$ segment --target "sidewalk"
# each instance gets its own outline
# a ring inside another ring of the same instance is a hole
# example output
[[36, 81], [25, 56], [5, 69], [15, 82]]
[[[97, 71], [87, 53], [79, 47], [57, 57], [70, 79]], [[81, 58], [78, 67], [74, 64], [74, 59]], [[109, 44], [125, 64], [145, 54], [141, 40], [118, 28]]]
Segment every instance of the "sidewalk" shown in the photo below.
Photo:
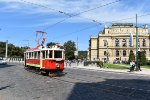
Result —
[[139, 71], [129, 72], [129, 70], [125, 69], [124, 70], [114, 69], [104, 68], [100, 68], [94, 65], [92, 66], [84, 66], [81, 64], [80, 63], [77, 67], [77, 63], [76, 65], [75, 63], [70, 66], [72, 67], [68, 66], [65, 66], [65, 68], [72, 68], [83, 69], [87, 70], [100, 71], [112, 72], [121, 73], [133, 74], [142, 75], [150, 75], [150, 69], [142, 68], [140, 69], [143, 71]]

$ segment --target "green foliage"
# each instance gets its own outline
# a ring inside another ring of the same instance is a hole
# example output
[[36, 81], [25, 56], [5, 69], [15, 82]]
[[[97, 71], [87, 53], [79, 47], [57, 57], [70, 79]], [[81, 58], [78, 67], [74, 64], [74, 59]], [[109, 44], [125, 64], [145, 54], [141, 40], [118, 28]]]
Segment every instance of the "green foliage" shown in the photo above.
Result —
[[85, 61], [84, 64], [84, 66], [87, 66], [91, 64], [97, 64], [97, 66], [102, 67], [103, 67], [103, 62], [101, 61]]
[[138, 58], [140, 62], [141, 65], [146, 65], [147, 63], [145, 52], [146, 51], [140, 51], [142, 52], [138, 52]]
[[104, 66], [108, 66], [109, 69], [128, 69], [129, 71], [129, 66], [131, 65], [126, 64], [128, 65], [118, 64], [111, 64], [105, 63]]
[[47, 43], [48, 48], [50, 46], [52, 46], [57, 44], [59, 43], [52, 42], [51, 42]]
[[[12, 44], [8, 44], [8, 57], [16, 57], [23, 58], [25, 50], [30, 48], [28, 47], [19, 47], [15, 46]], [[5, 53], [6, 43], [4, 42], [0, 42], [0, 57], [5, 57]]]
[[87, 58], [87, 51], [78, 51], [78, 59], [79, 59], [83, 60]]
[[67, 60], [71, 60], [75, 59], [74, 51], [75, 52], [76, 51], [76, 47], [75, 42], [74, 42], [70, 40], [64, 43], [65, 55], [65, 56]]
[[130, 50], [129, 58], [129, 62], [131, 62], [133, 59], [135, 62], [135, 56], [132, 50]]

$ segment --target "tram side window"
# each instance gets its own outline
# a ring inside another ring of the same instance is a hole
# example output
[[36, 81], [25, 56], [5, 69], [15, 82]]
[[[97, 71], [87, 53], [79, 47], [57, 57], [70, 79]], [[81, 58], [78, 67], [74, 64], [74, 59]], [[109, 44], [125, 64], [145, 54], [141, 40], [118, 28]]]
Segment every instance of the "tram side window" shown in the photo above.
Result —
[[49, 58], [52, 58], [52, 51], [49, 51]]
[[54, 58], [62, 58], [62, 51], [54, 51]]
[[37, 56], [38, 60], [40, 57], [40, 51], [36, 52], [38, 53]]
[[43, 57], [41, 58], [45, 59], [45, 51], [42, 51], [42, 55]]
[[33, 52], [31, 52], [31, 59], [33, 59]]
[[34, 52], [34, 59], [37, 59], [37, 52]]
[[48, 58], [48, 51], [45, 51], [46, 55], [45, 53], [45, 58]]
[[31, 52], [29, 52], [29, 59], [31, 59]]

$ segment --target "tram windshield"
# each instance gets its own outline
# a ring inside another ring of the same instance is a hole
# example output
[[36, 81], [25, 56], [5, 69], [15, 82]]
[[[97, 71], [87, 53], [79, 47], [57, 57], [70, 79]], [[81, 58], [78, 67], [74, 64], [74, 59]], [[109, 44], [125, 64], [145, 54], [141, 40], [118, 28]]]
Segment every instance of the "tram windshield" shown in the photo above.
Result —
[[54, 51], [54, 58], [62, 58], [62, 51]]

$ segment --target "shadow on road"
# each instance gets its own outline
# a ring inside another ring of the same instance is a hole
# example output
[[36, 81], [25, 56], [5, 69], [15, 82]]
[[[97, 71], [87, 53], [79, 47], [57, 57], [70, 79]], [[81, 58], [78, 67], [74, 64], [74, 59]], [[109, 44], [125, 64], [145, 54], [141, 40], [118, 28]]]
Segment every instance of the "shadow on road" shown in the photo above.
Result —
[[0, 69], [3, 68], [11, 67], [15, 65], [9, 65], [5, 64], [7, 65], [0, 65]]
[[105, 81], [96, 83], [76, 83], [67, 100], [150, 100], [150, 85], [149, 87], [150, 81], [148, 80], [143, 80], [133, 79], [129, 80], [123, 79], [106, 79]]
[[3, 90], [9, 87], [11, 87], [9, 84], [8, 86], [0, 87], [0, 90]]

